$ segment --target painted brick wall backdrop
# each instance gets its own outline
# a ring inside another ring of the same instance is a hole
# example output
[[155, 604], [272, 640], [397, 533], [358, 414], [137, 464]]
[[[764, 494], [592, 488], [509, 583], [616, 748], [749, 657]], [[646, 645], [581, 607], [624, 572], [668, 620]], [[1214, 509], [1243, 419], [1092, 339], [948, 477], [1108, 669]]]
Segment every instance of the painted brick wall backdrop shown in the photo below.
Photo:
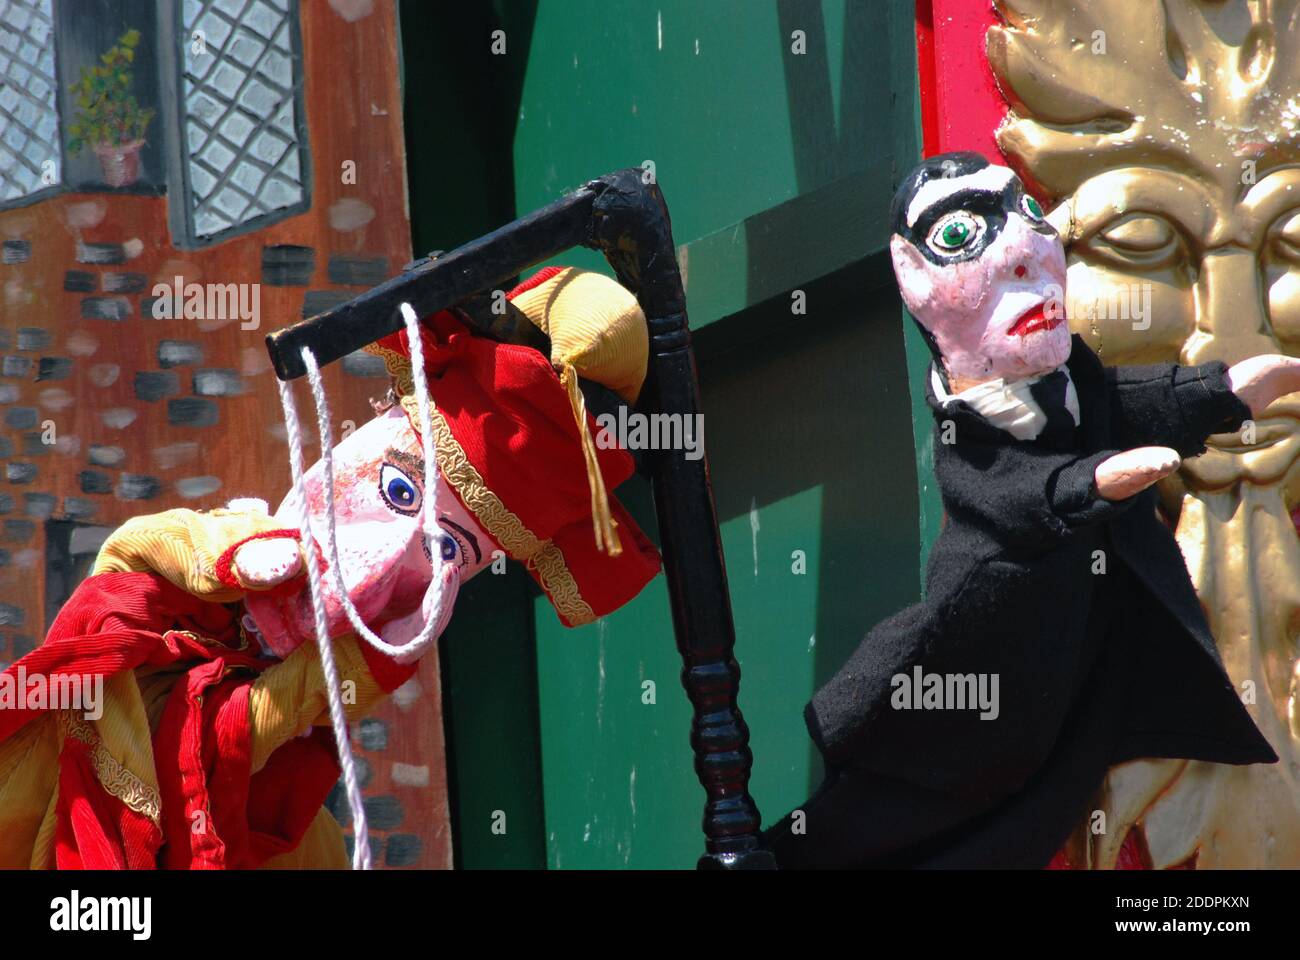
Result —
[[[339, 302], [401, 270], [411, 258], [394, 3], [384, 0], [186, 0], [156, 23], [151, 2], [85, 0], [72, 20], [66, 0], [0, 0], [0, 86], [21, 96], [0, 101], [0, 166], [25, 172], [0, 184], [0, 665], [32, 649], [107, 533], [130, 516], [177, 507], [208, 509], [240, 496], [259, 496], [275, 506], [288, 489], [287, 451], [276, 390], [262, 338], [269, 330]], [[451, 855], [436, 657], [428, 657], [418, 675], [384, 709], [352, 731], [363, 771], [378, 865], [450, 866]], [[75, 65], [94, 59], [129, 30], [140, 31], [132, 61], [136, 95], [157, 114], [147, 128], [134, 180], [69, 149], [77, 102], [50, 88], [55, 49], [62, 90], [76, 81]], [[155, 319], [154, 287], [181, 283], [257, 285], [259, 325], [237, 318]], [[358, 354], [326, 372], [337, 430], [370, 417], [369, 399], [387, 388], [382, 364]], [[43, 144], [61, 140], [64, 148], [51, 167], [42, 167]], [[330, 808], [346, 821], [346, 803], [331, 801]]]

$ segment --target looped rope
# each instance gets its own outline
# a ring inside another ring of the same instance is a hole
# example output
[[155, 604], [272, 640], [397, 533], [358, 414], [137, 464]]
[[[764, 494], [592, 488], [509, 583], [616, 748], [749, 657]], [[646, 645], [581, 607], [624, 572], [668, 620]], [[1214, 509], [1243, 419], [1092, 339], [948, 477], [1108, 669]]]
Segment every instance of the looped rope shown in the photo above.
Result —
[[[356, 772], [329, 631], [319, 563], [314, 562], [318, 543], [313, 533], [305, 486], [301, 429], [291, 384], [280, 380], [279, 387], [286, 427], [294, 498], [302, 543], [309, 559], [306, 565], [317, 639], [328, 698], [330, 715], [354, 827], [354, 869], [372, 869], [368, 828]], [[356, 634], [377, 650], [401, 663], [409, 663], [421, 656], [437, 638], [445, 624], [444, 600], [447, 583], [437, 567], [424, 599], [432, 604], [424, 629], [407, 644], [389, 644], [367, 627], [351, 600], [343, 579], [337, 548], [332, 430], [329, 409], [319, 366], [309, 347], [303, 347], [301, 352], [315, 404], [322, 454], [325, 511], [325, 552], [340, 605]], [[424, 464], [421, 534], [435, 543], [440, 536], [435, 507], [438, 474], [434, 453], [431, 404], [427, 388], [419, 320], [409, 303], [401, 306], [411, 353], [413, 384], [417, 399]], [[440, 557], [440, 551], [430, 550], [431, 556]], [[453, 580], [459, 574], [451, 567]]]

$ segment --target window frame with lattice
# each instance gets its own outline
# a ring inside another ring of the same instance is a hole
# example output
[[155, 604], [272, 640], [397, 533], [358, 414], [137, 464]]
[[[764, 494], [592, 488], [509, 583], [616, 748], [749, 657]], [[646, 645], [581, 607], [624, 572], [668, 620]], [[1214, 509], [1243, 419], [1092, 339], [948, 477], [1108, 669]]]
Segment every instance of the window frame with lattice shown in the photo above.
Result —
[[[174, 105], [165, 119], [166, 136], [173, 145], [168, 151], [169, 215], [174, 247], [185, 249], [203, 248], [223, 242], [233, 237], [264, 229], [268, 226], [306, 211], [311, 207], [313, 191], [311, 156], [306, 120], [300, 0], [280, 0], [285, 7], [292, 87], [277, 109], [291, 108], [293, 112], [292, 131], [289, 146], [277, 164], [292, 152], [297, 154], [297, 184], [302, 195], [296, 202], [273, 208], [212, 233], [203, 233], [198, 229], [192, 168], [196, 157], [216, 136], [215, 130], [198, 150], [191, 150], [188, 132], [191, 115], [186, 93], [186, 58], [197, 39], [185, 21], [181, 3], [169, 4], [160, 12], [159, 29], [160, 45], [163, 49], [162, 77], [174, 85], [175, 95]], [[277, 0], [259, 0], [274, 10], [279, 6]], [[257, 0], [246, 0], [241, 13], [246, 13]], [[256, 73], [261, 57], [248, 72]], [[197, 0], [209, 6], [219, 0]], [[287, 136], [282, 128], [276, 128], [279, 135]], [[278, 27], [271, 39], [280, 32]], [[251, 149], [247, 143], [239, 145]]]
[[[53, 63], [52, 78], [40, 77], [53, 85], [48, 94], [49, 104], [41, 106], [54, 118], [55, 128], [54, 134], [56, 150], [40, 161], [39, 167], [49, 160], [55, 161], [55, 178], [53, 182], [13, 197], [4, 196], [7, 175], [0, 174], [0, 211], [15, 209], [42, 201], [64, 190], [65, 150], [64, 136], [65, 124], [60, 102], [62, 65], [60, 57], [58, 37], [58, 0], [46, 0], [49, 7], [49, 31], [46, 43]], [[11, 89], [31, 101], [36, 101], [26, 88], [0, 82], [0, 89]], [[4, 0], [7, 14], [9, 3], [30, 8], [39, 6], [43, 0]], [[23, 162], [26, 158], [22, 153], [6, 143], [5, 149]], [[12, 32], [7, 18], [0, 21], [0, 32]], [[0, 138], [9, 130], [4, 117], [0, 117]], [[30, 129], [16, 117], [8, 117], [26, 129]], [[45, 176], [44, 171], [36, 173], [37, 178]], [[7, 115], [8, 110], [0, 107]]]

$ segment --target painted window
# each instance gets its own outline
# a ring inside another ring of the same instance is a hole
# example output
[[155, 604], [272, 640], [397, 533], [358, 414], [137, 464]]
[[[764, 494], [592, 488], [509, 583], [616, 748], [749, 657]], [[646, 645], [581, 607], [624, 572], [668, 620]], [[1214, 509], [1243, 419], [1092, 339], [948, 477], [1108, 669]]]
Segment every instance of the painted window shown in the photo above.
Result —
[[0, 208], [15, 205], [58, 187], [61, 156], [57, 63], [56, 59], [53, 0], [0, 0]]
[[178, 245], [202, 246], [305, 210], [310, 204], [309, 169], [302, 98], [301, 41], [297, 0], [183, 0], [181, 7], [178, 132], [180, 188], [172, 191], [173, 234]]
[[[308, 209], [311, 186], [304, 108], [299, 0], [96, 0], [97, 16], [87, 16], [83, 0], [0, 0], [0, 209], [30, 203], [59, 190], [167, 195], [174, 246], [202, 247]], [[125, 132], [105, 120], [120, 118], [128, 95], [135, 123]], [[116, 82], [122, 97], [107, 107], [99, 93]]]

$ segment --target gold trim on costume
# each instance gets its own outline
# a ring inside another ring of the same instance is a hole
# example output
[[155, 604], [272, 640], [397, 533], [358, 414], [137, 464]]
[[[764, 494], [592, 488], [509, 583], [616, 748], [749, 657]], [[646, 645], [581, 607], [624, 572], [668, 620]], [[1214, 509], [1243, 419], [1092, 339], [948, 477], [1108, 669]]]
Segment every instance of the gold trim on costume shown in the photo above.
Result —
[[155, 825], [161, 827], [161, 800], [159, 794], [114, 758], [99, 738], [91, 723], [71, 712], [62, 713], [66, 734], [90, 747], [90, 756], [93, 768], [102, 787], [129, 808], [148, 817]]
[[578, 372], [571, 363], [564, 362], [559, 373], [560, 384], [565, 388], [575, 420], [583, 452], [591, 496], [593, 528], [597, 549], [615, 558], [621, 554], [622, 548], [614, 520], [610, 511], [608, 496], [599, 464], [595, 445], [589, 429], [584, 396], [580, 389]]
[[399, 396], [406, 396], [412, 394], [414, 389], [412, 372], [409, 357], [391, 349], [377, 344], [370, 344], [364, 348], [366, 352], [379, 357], [384, 361], [387, 371], [394, 382], [394, 387]]
[[[512, 513], [487, 485], [451, 432], [441, 412], [430, 400], [430, 409], [440, 472], [451, 484], [467, 508], [512, 557], [536, 571], [543, 586], [558, 611], [574, 626], [591, 622], [596, 619], [592, 609], [581, 596], [579, 588], [558, 547], [550, 540], [542, 541], [523, 524], [519, 517]], [[402, 396], [401, 403], [418, 435], [418, 401], [413, 395]]]

